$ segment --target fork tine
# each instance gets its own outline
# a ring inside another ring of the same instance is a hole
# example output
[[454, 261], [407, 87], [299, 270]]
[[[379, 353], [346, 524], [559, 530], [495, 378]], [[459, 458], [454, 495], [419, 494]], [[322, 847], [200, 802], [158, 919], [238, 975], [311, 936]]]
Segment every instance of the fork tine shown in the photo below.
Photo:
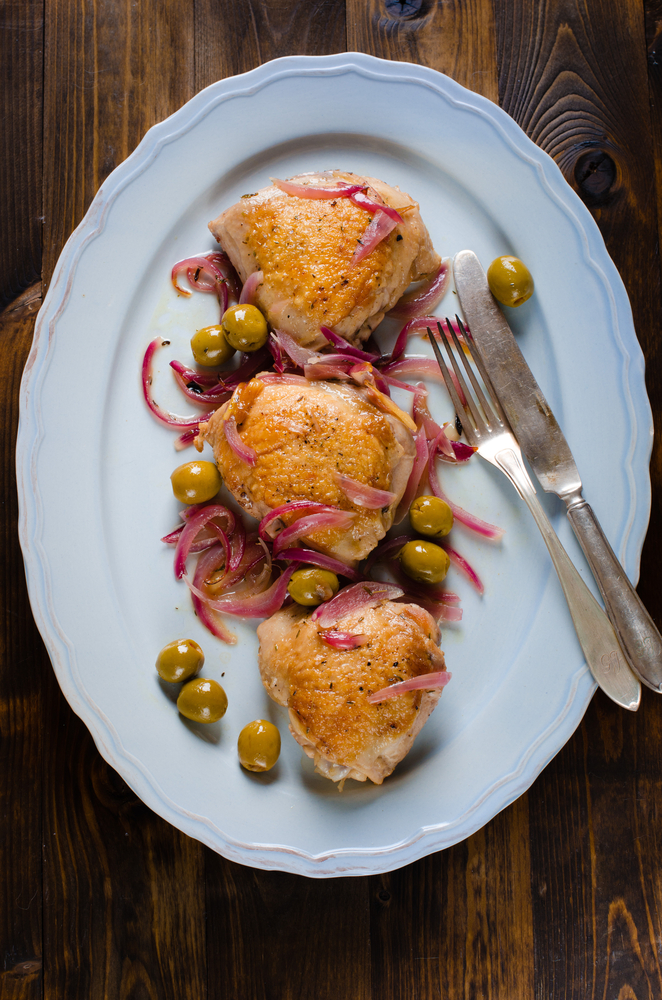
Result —
[[[465, 398], [466, 402], [463, 408], [465, 414], [469, 413], [473, 420], [476, 431], [479, 435], [485, 428], [485, 423], [468, 386], [451, 345], [444, 334], [440, 322], [438, 326], [442, 342], [444, 344], [454, 372], [461, 390]], [[454, 342], [457, 350], [463, 355], [463, 352], [456, 337], [454, 337]], [[455, 333], [446, 319], [449, 329], [453, 335]]]
[[[453, 340], [459, 358], [460, 358], [473, 387], [476, 396], [485, 416], [487, 425], [492, 426], [499, 423], [498, 415], [495, 411], [492, 399], [486, 398], [482, 387], [478, 381], [471, 365], [450, 321], [446, 317], [446, 323]], [[471, 361], [476, 362], [475, 355], [465, 338]], [[464, 337], [465, 332], [457, 315], [455, 319], [459, 322]], [[489, 384], [486, 388], [490, 396]]]
[[459, 316], [456, 313], [455, 320], [466, 343], [470, 345], [469, 347], [472, 358], [489, 394], [491, 406], [498, 417], [505, 426], [509, 425], [482, 359], [473, 339], [467, 332], [463, 323]]
[[457, 413], [464, 413], [464, 406], [461, 402], [454, 383], [450, 375], [448, 368], [433, 334], [428, 326], [427, 333], [430, 341], [437, 361], [453, 404]]

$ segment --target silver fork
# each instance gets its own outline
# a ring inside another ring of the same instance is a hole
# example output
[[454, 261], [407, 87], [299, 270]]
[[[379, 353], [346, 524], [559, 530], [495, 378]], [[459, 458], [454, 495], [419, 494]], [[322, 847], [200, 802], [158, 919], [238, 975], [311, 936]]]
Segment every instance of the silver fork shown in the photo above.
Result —
[[[429, 328], [427, 332], [444, 379], [469, 444], [476, 448], [479, 455], [502, 471], [511, 482], [530, 510], [547, 546], [563, 590], [580, 644], [593, 677], [608, 696], [623, 708], [636, 712], [641, 699], [641, 685], [624, 659], [613, 626], [583, 581], [557, 536], [537, 497], [535, 489], [523, 463], [520, 449], [493, 391], [488, 375], [477, 352], [471, 354], [471, 345], [462, 323], [458, 320], [465, 342], [464, 348], [447, 318], [448, 338], [438, 323], [441, 342], [445, 345], [453, 371], [466, 402], [462, 402], [449, 370], [434, 336]], [[477, 378], [471, 361], [482, 379], [482, 385]]]

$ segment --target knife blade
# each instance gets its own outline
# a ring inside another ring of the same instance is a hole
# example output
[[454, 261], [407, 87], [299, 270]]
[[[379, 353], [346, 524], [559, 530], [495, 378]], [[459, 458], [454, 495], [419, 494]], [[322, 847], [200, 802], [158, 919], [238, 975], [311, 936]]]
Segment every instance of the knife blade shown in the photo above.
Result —
[[640, 680], [654, 691], [662, 692], [662, 638], [615, 555], [594, 513], [582, 494], [582, 482], [569, 446], [553, 413], [530, 369], [499, 306], [490, 291], [484, 270], [474, 252], [465, 250], [455, 255], [453, 267], [456, 291], [475, 346], [482, 359], [494, 391], [517, 439], [543, 489], [560, 497], [565, 503], [568, 517], [602, 594], [606, 610], [618, 635], [625, 657]]

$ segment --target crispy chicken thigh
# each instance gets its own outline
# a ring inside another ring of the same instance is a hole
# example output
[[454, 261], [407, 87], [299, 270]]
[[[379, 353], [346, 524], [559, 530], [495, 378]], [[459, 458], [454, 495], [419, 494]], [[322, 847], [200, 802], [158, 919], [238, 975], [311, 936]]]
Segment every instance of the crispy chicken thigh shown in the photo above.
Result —
[[[237, 389], [230, 401], [201, 426], [201, 436], [212, 445], [216, 461], [227, 487], [241, 506], [256, 518], [262, 518], [271, 510], [296, 499], [306, 499], [356, 513], [350, 529], [327, 529], [315, 532], [303, 542], [350, 564], [365, 557], [390, 528], [413, 466], [415, 447], [411, 433], [398, 418], [382, 411], [370, 402], [370, 389], [322, 381], [309, 383], [304, 379], [263, 382], [257, 377]], [[396, 494], [392, 503], [386, 508], [373, 510], [358, 506], [347, 497], [338, 483], [342, 474], [362, 484]], [[256, 463], [251, 467], [229, 447], [224, 429], [226, 416], [235, 416], [242, 443], [256, 451]], [[283, 515], [282, 521], [289, 525], [296, 517]]]
[[290, 731], [321, 774], [337, 782], [350, 778], [380, 784], [407, 752], [438, 701], [441, 690], [409, 692], [374, 705], [367, 701], [368, 695], [394, 683], [427, 673], [445, 669], [444, 655], [438, 647], [439, 630], [431, 616], [417, 605], [388, 602], [371, 609], [358, 610], [343, 617], [335, 628], [370, 636], [368, 643], [353, 650], [336, 650], [322, 640], [317, 624], [310, 619], [310, 609], [295, 605], [282, 609], [258, 627], [260, 646], [258, 658], [263, 684], [273, 700], [289, 709]]
[[210, 231], [222, 245], [242, 279], [261, 269], [263, 277], [255, 302], [262, 309], [272, 327], [286, 331], [302, 344], [317, 349], [327, 342], [319, 330], [322, 325], [330, 327], [353, 344], [365, 340], [402, 295], [409, 284], [434, 272], [440, 263], [418, 209], [418, 204], [407, 194], [376, 179], [335, 170], [302, 175], [291, 180], [303, 184], [328, 187], [334, 180], [366, 184], [368, 197], [381, 199], [401, 214], [403, 221], [359, 263], [349, 266], [355, 250], [373, 216], [344, 197], [331, 200], [303, 198], [287, 194], [274, 185], [245, 196], [209, 224]]

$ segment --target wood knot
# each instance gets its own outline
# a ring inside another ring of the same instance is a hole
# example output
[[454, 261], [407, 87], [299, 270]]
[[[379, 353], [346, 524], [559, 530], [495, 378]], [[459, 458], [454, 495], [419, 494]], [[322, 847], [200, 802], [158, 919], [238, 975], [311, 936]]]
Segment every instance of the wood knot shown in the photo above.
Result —
[[378, 898], [381, 903], [385, 904], [389, 902], [391, 898], [391, 894], [386, 890], [380, 890], [378, 894]]
[[593, 149], [580, 156], [575, 165], [574, 176], [582, 199], [588, 207], [599, 207], [608, 204], [617, 175], [617, 169], [614, 161], [605, 151], [598, 149]]
[[384, 0], [384, 8], [389, 17], [401, 20], [410, 20], [426, 16], [429, 12], [430, 8], [430, 0]]

